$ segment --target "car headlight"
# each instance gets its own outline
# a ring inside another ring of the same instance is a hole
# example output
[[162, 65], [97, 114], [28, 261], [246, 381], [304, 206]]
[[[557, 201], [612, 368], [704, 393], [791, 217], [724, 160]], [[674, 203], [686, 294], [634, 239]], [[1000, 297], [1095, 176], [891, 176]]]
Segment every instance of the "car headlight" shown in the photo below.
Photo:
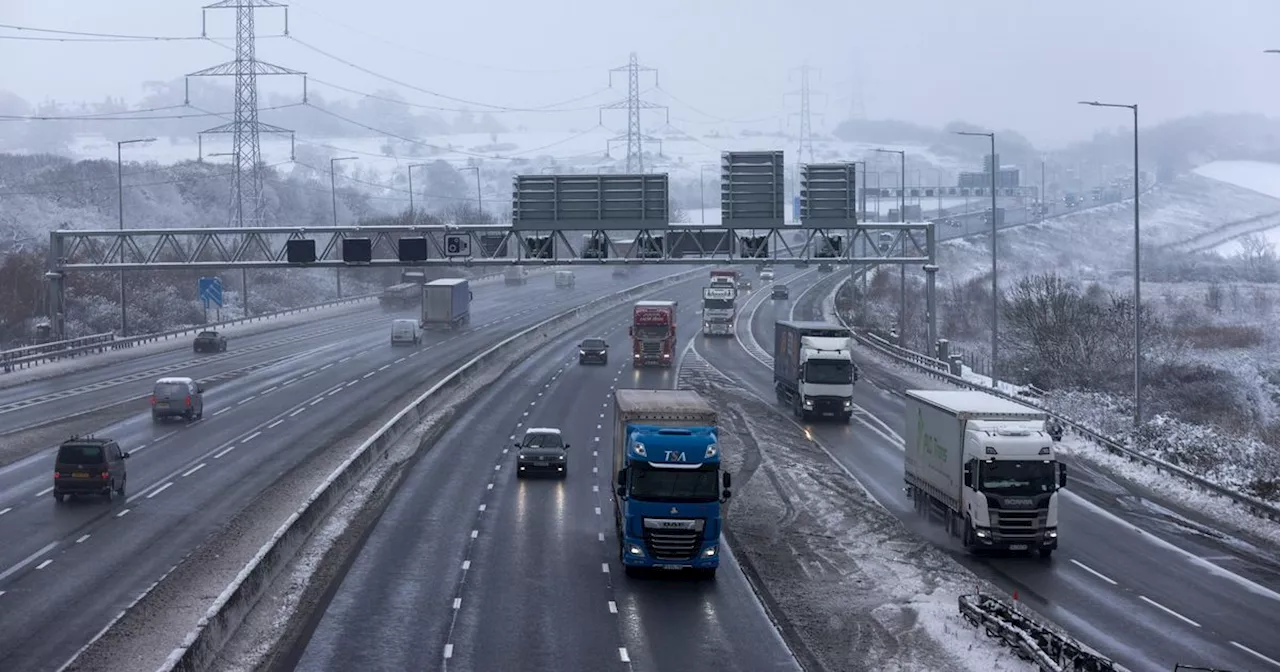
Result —
[[526, 454], [522, 453], [518, 453], [518, 455], [517, 456], [519, 460], [523, 460], [527, 459], [527, 458]]

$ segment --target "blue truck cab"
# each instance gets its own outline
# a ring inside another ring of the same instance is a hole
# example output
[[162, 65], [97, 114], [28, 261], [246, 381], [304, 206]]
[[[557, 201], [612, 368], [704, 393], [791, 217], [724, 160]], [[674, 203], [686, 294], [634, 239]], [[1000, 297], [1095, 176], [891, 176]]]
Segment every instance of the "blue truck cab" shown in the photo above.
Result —
[[643, 570], [693, 570], [712, 578], [719, 565], [723, 518], [722, 507], [730, 495], [731, 476], [722, 470], [716, 411], [695, 392], [687, 390], [623, 390], [615, 393], [615, 525], [619, 547], [619, 559], [630, 577]]

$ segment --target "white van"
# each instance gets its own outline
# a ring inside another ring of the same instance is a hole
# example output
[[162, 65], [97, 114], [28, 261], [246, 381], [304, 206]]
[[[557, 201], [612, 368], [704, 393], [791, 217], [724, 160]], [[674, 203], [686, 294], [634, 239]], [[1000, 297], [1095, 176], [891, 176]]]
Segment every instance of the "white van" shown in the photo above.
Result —
[[394, 346], [402, 344], [415, 345], [419, 345], [421, 341], [421, 335], [417, 321], [413, 319], [396, 319], [392, 321], [391, 330], [391, 345]]
[[555, 287], [559, 288], [570, 289], [575, 286], [576, 277], [573, 271], [561, 270], [560, 271], [556, 271], [554, 277]]

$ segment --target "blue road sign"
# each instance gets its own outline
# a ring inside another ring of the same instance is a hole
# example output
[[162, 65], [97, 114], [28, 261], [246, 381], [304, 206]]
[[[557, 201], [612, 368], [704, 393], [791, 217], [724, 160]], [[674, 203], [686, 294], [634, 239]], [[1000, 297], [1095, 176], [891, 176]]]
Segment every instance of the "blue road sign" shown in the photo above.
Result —
[[801, 221], [802, 207], [802, 200], [800, 196], [795, 196], [793, 200], [793, 204], [792, 221], [795, 222]]
[[199, 280], [199, 296], [207, 308], [211, 304], [215, 305], [220, 308], [223, 307], [223, 287], [220, 277], [201, 277]]

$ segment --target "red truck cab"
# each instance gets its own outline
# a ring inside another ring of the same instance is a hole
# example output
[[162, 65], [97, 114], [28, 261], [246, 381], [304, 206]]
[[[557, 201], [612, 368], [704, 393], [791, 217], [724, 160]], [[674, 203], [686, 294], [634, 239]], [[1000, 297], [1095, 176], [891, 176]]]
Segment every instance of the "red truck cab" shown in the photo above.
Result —
[[646, 366], [656, 366], [671, 367], [675, 358], [676, 338], [676, 317], [678, 310], [678, 301], [641, 301], [634, 304], [632, 325], [629, 331], [633, 342], [633, 367], [638, 368]]

